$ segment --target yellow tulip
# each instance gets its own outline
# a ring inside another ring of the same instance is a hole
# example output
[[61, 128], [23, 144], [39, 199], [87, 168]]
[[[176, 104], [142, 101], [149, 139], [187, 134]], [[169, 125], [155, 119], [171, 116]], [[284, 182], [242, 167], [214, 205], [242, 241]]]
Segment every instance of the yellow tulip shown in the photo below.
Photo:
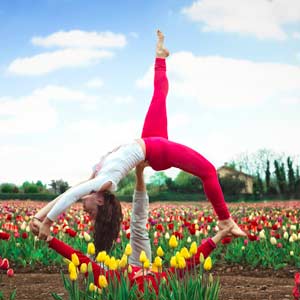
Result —
[[179, 255], [177, 259], [178, 259], [178, 266], [181, 270], [182, 269], [186, 267], [186, 262], [184, 257], [180, 255]]
[[87, 253], [90, 255], [94, 255], [95, 253], [95, 247], [93, 243], [91, 241], [89, 244], [88, 242]]
[[189, 250], [191, 255], [195, 255], [196, 254], [198, 249], [197, 250], [197, 245], [195, 241], [193, 242], [192, 243], [190, 249], [191, 250]]
[[79, 263], [79, 259], [76, 253], [74, 253], [71, 255], [71, 259], [73, 263], [76, 267], [79, 266], [80, 262]]
[[162, 259], [158, 256], [156, 256], [154, 260], [154, 265], [158, 267], [159, 268], [163, 267], [162, 266]]
[[80, 268], [80, 272], [84, 274], [85, 273], [87, 272], [87, 265], [88, 264], [84, 263], [82, 264], [81, 264]]
[[107, 253], [105, 252], [107, 251], [102, 251], [100, 252], [99, 252], [96, 258], [96, 261], [100, 263], [105, 261]]
[[119, 263], [119, 267], [122, 268], [126, 267], [128, 259], [127, 260], [127, 256], [128, 255], [124, 254], [121, 259]]
[[132, 267], [133, 266], [129, 265], [127, 271], [128, 269], [128, 273], [131, 274], [132, 272]]
[[70, 280], [73, 281], [77, 280], [77, 272], [75, 271], [74, 273], [73, 270], [70, 274]]
[[212, 261], [210, 256], [209, 256], [205, 259], [204, 264], [203, 266], [206, 271], [210, 271], [212, 267]]
[[105, 288], [109, 285], [108, 284], [106, 277], [104, 275], [100, 275], [98, 279], [99, 285], [101, 288]]
[[169, 246], [172, 248], [176, 248], [178, 245], [178, 243], [175, 235], [172, 235], [169, 241]]
[[110, 259], [109, 255], [106, 255], [105, 259], [104, 264], [108, 267], [110, 263]]
[[170, 262], [171, 267], [177, 268], [178, 267], [177, 260], [175, 256], [172, 256]]
[[115, 258], [116, 257], [111, 257], [109, 265], [109, 269], [112, 270], [116, 270], [118, 266], [118, 264]]
[[95, 283], [90, 283], [89, 287], [89, 291], [92, 292], [96, 291], [97, 287], [93, 284]]
[[152, 264], [151, 269], [152, 272], [157, 273], [159, 272], [159, 268], [154, 264]]
[[76, 267], [73, 262], [70, 262], [68, 268], [69, 273], [76, 272]]
[[186, 259], [190, 258], [190, 254], [187, 248], [185, 247], [183, 247], [180, 252], [181, 255]]
[[164, 255], [164, 252], [162, 248], [160, 247], [162, 246], [159, 246], [156, 253], [157, 253], [158, 256], [161, 257]]
[[125, 249], [125, 253], [128, 257], [129, 256], [132, 254], [132, 248], [130, 244], [127, 244]]
[[149, 269], [150, 265], [150, 263], [149, 259], [146, 259], [143, 264], [143, 266], [145, 269]]
[[142, 264], [143, 263], [147, 260], [147, 257], [145, 251], [142, 250], [140, 254], [139, 260]]

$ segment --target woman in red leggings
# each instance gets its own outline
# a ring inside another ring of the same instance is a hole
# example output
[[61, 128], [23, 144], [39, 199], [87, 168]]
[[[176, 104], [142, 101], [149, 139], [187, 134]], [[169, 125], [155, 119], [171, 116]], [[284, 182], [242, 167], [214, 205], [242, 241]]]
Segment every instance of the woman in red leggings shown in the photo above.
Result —
[[100, 212], [99, 208], [103, 203], [103, 192], [107, 190], [113, 191], [116, 190], [118, 182], [132, 169], [141, 162], [146, 160], [153, 169], [158, 171], [165, 170], [171, 167], [175, 167], [200, 178], [203, 184], [204, 190], [207, 197], [211, 203], [219, 219], [219, 227], [222, 229], [232, 227], [231, 235], [236, 236], [247, 236], [233, 220], [231, 217], [222, 192], [215, 167], [199, 153], [188, 147], [168, 140], [166, 101], [168, 90], [168, 80], [166, 74], [166, 57], [170, 54], [164, 47], [164, 36], [159, 30], [157, 33], [158, 38], [156, 54], [154, 84], [154, 92], [150, 106], [145, 119], [141, 138], [124, 145], [119, 146], [104, 156], [96, 166], [90, 179], [72, 188], [50, 204], [51, 208], [49, 213], [45, 216], [40, 217], [39, 212], [36, 217], [43, 220], [39, 235], [39, 239], [46, 239], [50, 232], [50, 227], [53, 221], [68, 207], [73, 203], [82, 197], [84, 208], [90, 215], [96, 219]]

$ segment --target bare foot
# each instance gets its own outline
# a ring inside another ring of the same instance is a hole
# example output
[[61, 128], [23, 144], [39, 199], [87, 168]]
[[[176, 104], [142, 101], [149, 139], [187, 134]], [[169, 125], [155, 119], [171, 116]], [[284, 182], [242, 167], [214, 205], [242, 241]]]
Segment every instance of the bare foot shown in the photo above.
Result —
[[158, 41], [157, 39], [156, 53], [156, 57], [161, 58], [165, 58], [169, 56], [169, 52], [164, 46], [164, 37], [163, 33], [159, 30], [157, 30], [157, 35]]
[[247, 234], [243, 231], [240, 228], [234, 221], [232, 218], [230, 218], [228, 219], [219, 221], [219, 225], [220, 230], [223, 230], [229, 227], [230, 228], [231, 226], [231, 230], [229, 232], [228, 236], [241, 237], [247, 237]]

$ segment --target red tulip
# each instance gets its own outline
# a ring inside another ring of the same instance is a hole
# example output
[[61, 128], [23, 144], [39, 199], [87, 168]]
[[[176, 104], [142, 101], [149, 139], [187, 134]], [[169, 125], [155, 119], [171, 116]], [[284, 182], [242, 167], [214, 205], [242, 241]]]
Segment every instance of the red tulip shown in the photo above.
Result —
[[168, 226], [169, 230], [173, 230], [174, 228], [174, 224], [173, 223], [169, 223]]
[[22, 234], [22, 238], [25, 239], [29, 238], [28, 237], [28, 233], [27, 232], [23, 232]]
[[250, 241], [257, 241], [258, 239], [259, 238], [255, 235], [249, 234], [248, 237]]
[[295, 276], [295, 283], [298, 287], [300, 284], [300, 273], [296, 273]]
[[231, 243], [232, 240], [231, 237], [226, 237], [222, 239], [222, 244], [227, 244]]
[[191, 235], [195, 235], [196, 229], [195, 228], [195, 224], [193, 224], [189, 227], [189, 231]]
[[293, 289], [293, 295], [295, 300], [299, 299], [300, 295], [299, 290], [297, 286], [296, 285]]
[[9, 262], [5, 257], [2, 261], [1, 266], [0, 264], [0, 269], [5, 270], [7, 270], [9, 267]]
[[4, 240], [8, 240], [10, 238], [10, 234], [5, 232], [0, 232], [0, 239]]
[[177, 231], [173, 232], [173, 234], [174, 235], [179, 239], [183, 239], [183, 234]]
[[75, 237], [77, 233], [77, 232], [72, 229], [68, 228], [66, 231], [67, 234], [71, 237]]
[[162, 224], [157, 224], [156, 226], [156, 230], [159, 231], [164, 231], [164, 228]]
[[13, 269], [9, 268], [7, 271], [7, 276], [9, 277], [13, 277], [14, 276], [14, 272]]

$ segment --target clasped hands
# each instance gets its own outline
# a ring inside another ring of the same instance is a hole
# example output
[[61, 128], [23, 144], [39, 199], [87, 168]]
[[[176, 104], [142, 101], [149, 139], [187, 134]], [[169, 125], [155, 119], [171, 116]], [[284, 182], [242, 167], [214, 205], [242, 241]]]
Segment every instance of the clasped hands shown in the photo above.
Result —
[[52, 224], [52, 221], [47, 218], [42, 222], [36, 218], [33, 218], [30, 223], [29, 225], [32, 232], [35, 235], [41, 240], [45, 240], [50, 241], [52, 238], [50, 234], [50, 228]]

